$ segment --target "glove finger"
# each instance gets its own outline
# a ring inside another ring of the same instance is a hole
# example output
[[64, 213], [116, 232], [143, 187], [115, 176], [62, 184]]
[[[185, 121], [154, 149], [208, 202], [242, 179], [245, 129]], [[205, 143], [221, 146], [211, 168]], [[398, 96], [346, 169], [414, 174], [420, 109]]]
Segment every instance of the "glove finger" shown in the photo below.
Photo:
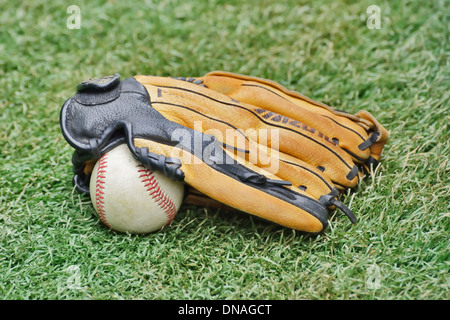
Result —
[[211, 89], [225, 94], [236, 100], [259, 107], [259, 112], [263, 113], [265, 118], [275, 121], [284, 121], [287, 117], [299, 122], [302, 130], [316, 130], [318, 135], [322, 135], [337, 143], [341, 148], [350, 154], [355, 162], [359, 164], [367, 162], [372, 154], [368, 148], [370, 141], [370, 133], [374, 131], [382, 133], [384, 128], [379, 124], [375, 125], [373, 117], [369, 118], [350, 114], [344, 111], [338, 110], [311, 99], [297, 92], [291, 91], [277, 83], [269, 80], [248, 76], [219, 71], [210, 73], [195, 81], [202, 81], [205, 86]]
[[[230, 151], [227, 147], [226, 153], [238, 163], [250, 168], [261, 175], [268, 176], [272, 179], [278, 179], [290, 182], [289, 188], [317, 200], [330, 209], [337, 207], [343, 211], [353, 223], [356, 223], [356, 218], [351, 210], [338, 200], [339, 192], [327, 178], [323, 173], [308, 164], [290, 156], [269, 148], [269, 154], [265, 145], [257, 144], [257, 148], [250, 148], [250, 154], [234, 150]], [[251, 153], [257, 153], [257, 156], [252, 157]], [[253, 158], [253, 161], [249, 161], [249, 158]], [[255, 142], [249, 145], [254, 146]], [[254, 163], [254, 159], [259, 160]]]
[[229, 153], [234, 153], [234, 156], [240, 158], [239, 162], [249, 163], [260, 168], [273, 175], [275, 175], [280, 179], [291, 182], [292, 186], [306, 192], [315, 199], [319, 199], [322, 195], [327, 194], [333, 190], [334, 186], [332, 181], [318, 169], [313, 166], [290, 155], [283, 153], [276, 149], [271, 148], [264, 144], [258, 143], [251, 140], [249, 144], [249, 148], [246, 153], [239, 150], [241, 149], [230, 150], [229, 145], [226, 148]]
[[382, 151], [384, 147], [387, 142], [389, 136], [389, 132], [375, 119], [373, 115], [366, 111], [359, 111], [356, 115], [362, 119], [364, 119], [372, 124], [376, 129], [377, 136], [373, 135], [371, 138], [375, 137], [377, 139], [372, 139], [369, 146], [370, 150], [370, 156], [368, 160], [364, 164], [364, 169], [369, 172], [378, 165]]
[[[248, 148], [244, 132], [249, 129], [268, 130], [279, 129], [279, 150], [312, 165], [320, 170], [332, 180], [334, 184], [344, 187], [354, 187], [358, 182], [358, 168], [353, 161], [352, 157], [329, 138], [311, 131], [302, 129], [289, 123], [278, 123], [266, 121], [263, 116], [254, 111], [253, 106], [235, 101], [223, 94], [208, 89], [186, 81], [175, 80], [170, 78], [143, 76], [135, 76], [136, 80], [143, 84], [149, 93], [153, 107], [168, 119], [190, 128], [209, 133], [218, 130], [222, 137], [227, 137], [227, 129], [243, 135], [244, 146], [240, 145], [243, 150]], [[201, 128], [196, 128], [196, 122], [201, 124]], [[270, 139], [267, 146], [271, 146]], [[229, 144], [228, 140], [223, 142]]]

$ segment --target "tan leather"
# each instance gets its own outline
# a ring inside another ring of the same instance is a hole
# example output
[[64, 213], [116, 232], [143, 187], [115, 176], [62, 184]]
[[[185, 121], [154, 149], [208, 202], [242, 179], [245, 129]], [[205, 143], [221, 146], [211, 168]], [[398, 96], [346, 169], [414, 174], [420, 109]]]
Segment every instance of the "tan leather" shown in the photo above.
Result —
[[[185, 81], [164, 77], [136, 76], [135, 78], [144, 85], [150, 94], [152, 106], [168, 119], [193, 129], [201, 128], [203, 132], [220, 132], [220, 136], [226, 137], [226, 130], [238, 129], [244, 133], [249, 129], [279, 130], [279, 152], [294, 158], [315, 168], [320, 167], [326, 170], [321, 174], [333, 182], [339, 189], [356, 187], [361, 174], [349, 180], [346, 177], [355, 165], [361, 165], [372, 155], [377, 161], [388, 136], [387, 132], [368, 112], [359, 112], [360, 117], [339, 111], [286, 89], [271, 81], [252, 77], [223, 72], [214, 72], [198, 78], [207, 88]], [[357, 147], [367, 139], [372, 129], [377, 129], [382, 132], [378, 143], [363, 151]], [[249, 145], [252, 141], [250, 135], [240, 143], [249, 151]], [[268, 141], [268, 147], [272, 146]]]
[[[288, 89], [273, 81], [216, 70], [201, 77], [185, 79], [150, 76], [134, 76], [149, 92], [152, 107], [169, 120], [198, 131], [215, 136], [223, 145], [224, 150], [230, 157], [270, 179], [290, 181], [293, 186], [286, 186], [295, 192], [316, 200], [336, 189], [343, 191], [356, 186], [363, 175], [363, 169], [368, 170], [372, 158], [378, 161], [389, 136], [388, 132], [368, 111], [361, 111], [354, 115], [325, 105]], [[201, 159], [193, 159], [193, 155], [180, 150], [175, 150], [182, 163], [181, 169], [185, 174], [186, 183], [208, 197], [228, 206], [295, 229], [310, 232], [319, 232], [323, 226], [313, 215], [278, 198], [246, 185], [203, 164]], [[158, 154], [173, 156], [174, 148], [154, 141], [136, 138], [135, 144]], [[377, 139], [366, 148], [361, 148], [375, 132], [379, 133]], [[261, 132], [267, 132], [266, 139], [262, 139]]]

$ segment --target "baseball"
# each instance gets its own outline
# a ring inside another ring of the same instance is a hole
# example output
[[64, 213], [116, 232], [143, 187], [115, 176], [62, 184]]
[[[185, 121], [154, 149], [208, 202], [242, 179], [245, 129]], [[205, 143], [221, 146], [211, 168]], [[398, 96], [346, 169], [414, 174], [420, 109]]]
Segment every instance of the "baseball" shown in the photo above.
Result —
[[163, 173], [150, 171], [137, 161], [132, 155], [125, 144], [115, 148], [104, 155], [98, 160], [94, 167], [90, 181], [90, 196], [96, 212], [101, 221], [109, 228], [120, 232], [128, 232], [134, 234], [148, 233], [160, 230], [172, 222], [183, 200], [184, 186], [183, 182], [177, 182], [167, 177]]

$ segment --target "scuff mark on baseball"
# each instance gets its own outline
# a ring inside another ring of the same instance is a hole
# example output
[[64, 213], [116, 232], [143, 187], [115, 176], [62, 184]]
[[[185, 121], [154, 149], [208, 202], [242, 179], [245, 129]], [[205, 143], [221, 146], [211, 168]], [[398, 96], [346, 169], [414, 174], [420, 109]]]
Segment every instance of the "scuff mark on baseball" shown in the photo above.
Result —
[[153, 232], [160, 230], [171, 223], [182, 203], [184, 191], [184, 184], [173, 180], [161, 173], [148, 170], [132, 156], [126, 145], [120, 145], [102, 156], [95, 165], [90, 179], [90, 192], [91, 200], [100, 220], [109, 228], [121, 232], [126, 232], [134, 234], [141, 234]]

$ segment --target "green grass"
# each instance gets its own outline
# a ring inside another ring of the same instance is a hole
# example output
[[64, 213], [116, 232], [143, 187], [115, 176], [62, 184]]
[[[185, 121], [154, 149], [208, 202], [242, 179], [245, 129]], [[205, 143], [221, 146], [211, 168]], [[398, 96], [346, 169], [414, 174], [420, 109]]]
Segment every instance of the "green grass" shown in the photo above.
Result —
[[[12, 1], [0, 0], [0, 148], [0, 299], [445, 299], [449, 299], [449, 193], [449, 14], [448, 1], [307, 1], [187, 1]], [[114, 234], [97, 221], [89, 199], [76, 193], [72, 188], [71, 155], [73, 151], [64, 140], [59, 130], [59, 110], [65, 99], [73, 95], [76, 84], [85, 79], [119, 72], [124, 78], [137, 74], [197, 76], [212, 70], [223, 70], [270, 78], [315, 99], [351, 112], [367, 108], [392, 132], [381, 165], [373, 177], [365, 180], [357, 192], [346, 197], [344, 202], [356, 212], [360, 222], [353, 226], [339, 213], [331, 219], [330, 227], [323, 235], [312, 237], [253, 218], [247, 215], [184, 207], [170, 227], [158, 233], [142, 236]], [[71, 4], [79, 5], [82, 15], [81, 30], [66, 29], [66, 7]], [[381, 8], [381, 29], [368, 30], [366, 8], [374, 3]]]

